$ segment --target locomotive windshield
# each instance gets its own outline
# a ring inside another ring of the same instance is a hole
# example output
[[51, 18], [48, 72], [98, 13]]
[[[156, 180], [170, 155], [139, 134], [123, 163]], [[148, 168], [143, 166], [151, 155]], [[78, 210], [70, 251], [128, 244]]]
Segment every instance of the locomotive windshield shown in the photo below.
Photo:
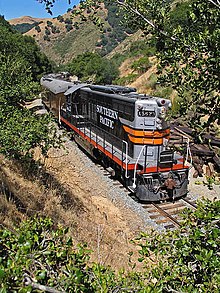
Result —
[[141, 117], [155, 117], [156, 116], [156, 112], [155, 111], [151, 111], [144, 109], [139, 109], [138, 112], [138, 116]]

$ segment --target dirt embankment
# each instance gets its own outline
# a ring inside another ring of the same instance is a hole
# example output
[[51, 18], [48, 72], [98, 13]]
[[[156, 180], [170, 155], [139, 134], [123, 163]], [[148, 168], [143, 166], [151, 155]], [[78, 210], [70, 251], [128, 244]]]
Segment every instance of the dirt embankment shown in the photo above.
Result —
[[[107, 181], [103, 180], [97, 172], [97, 166], [71, 141], [66, 141], [65, 146], [66, 150], [51, 150], [48, 159], [46, 159], [44, 167], [34, 169], [29, 168], [30, 173], [27, 172], [28, 167], [24, 170], [2, 157], [0, 159], [0, 181], [2, 181], [2, 194], [0, 198], [0, 223], [5, 226], [13, 228], [12, 222], [18, 223], [27, 217], [35, 215], [42, 216], [46, 215], [50, 217], [57, 223], [70, 227], [70, 232], [75, 240], [75, 244], [79, 242], [87, 242], [89, 247], [93, 250], [92, 259], [106, 265], [110, 265], [114, 268], [128, 268], [128, 252], [135, 249], [130, 243], [130, 240], [136, 236], [144, 227], [142, 220], [130, 210], [115, 202], [108, 197], [110, 187]], [[9, 187], [10, 191], [6, 189]]]

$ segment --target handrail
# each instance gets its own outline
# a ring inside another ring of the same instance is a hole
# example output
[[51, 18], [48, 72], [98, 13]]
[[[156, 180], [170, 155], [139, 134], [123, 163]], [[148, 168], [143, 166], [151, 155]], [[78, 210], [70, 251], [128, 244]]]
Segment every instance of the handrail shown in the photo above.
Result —
[[138, 162], [143, 151], [146, 146], [147, 145], [144, 145], [141, 150], [138, 156], [137, 160], [135, 164], [134, 172], [133, 183], [133, 188], [136, 188], [136, 171]]
[[122, 140], [123, 144], [124, 142], [126, 147], [125, 162], [126, 167], [125, 172], [125, 178], [129, 178], [128, 173], [128, 142], [124, 140]]
[[186, 138], [187, 140], [187, 148], [186, 159], [186, 163], [188, 160], [188, 156], [190, 156], [190, 164], [192, 168], [192, 163], [193, 159], [192, 161], [192, 156], [190, 148], [190, 140], [186, 135], [185, 137], [182, 133], [182, 137]]

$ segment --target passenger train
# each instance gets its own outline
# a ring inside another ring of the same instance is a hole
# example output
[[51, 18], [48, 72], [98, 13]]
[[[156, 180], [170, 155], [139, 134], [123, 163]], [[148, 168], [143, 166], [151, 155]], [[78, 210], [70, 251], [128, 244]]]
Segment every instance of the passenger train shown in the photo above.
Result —
[[55, 75], [46, 75], [41, 80], [41, 84], [47, 91], [45, 103], [58, 119], [60, 123], [72, 130], [76, 142], [92, 156], [101, 162], [113, 175], [121, 177], [125, 186], [141, 201], [159, 201], [169, 199], [171, 196], [174, 200], [187, 194], [188, 179], [188, 169], [185, 158], [181, 156], [168, 147], [170, 132], [170, 127], [166, 120], [168, 110], [171, 106], [170, 100], [143, 94], [138, 94], [135, 88], [112, 85], [100, 85], [75, 83], [57, 79]]

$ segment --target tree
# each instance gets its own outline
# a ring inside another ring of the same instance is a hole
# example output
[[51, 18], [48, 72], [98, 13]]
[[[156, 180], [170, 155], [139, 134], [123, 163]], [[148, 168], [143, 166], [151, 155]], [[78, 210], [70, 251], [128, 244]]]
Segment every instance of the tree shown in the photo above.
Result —
[[35, 81], [39, 81], [40, 77], [47, 72], [51, 72], [52, 68], [51, 64], [45, 54], [41, 53], [40, 49], [33, 38], [29, 36], [23, 36], [19, 33], [8, 27], [8, 25], [5, 25], [5, 20], [2, 18], [0, 18], [0, 33], [1, 37], [0, 42], [0, 52], [4, 53], [7, 55], [14, 55], [21, 59], [26, 60], [26, 67], [30, 69], [32, 73], [32, 77]]
[[78, 76], [81, 80], [86, 81], [88, 81], [100, 84], [110, 84], [118, 75], [118, 70], [115, 64], [112, 62], [108, 60], [103, 58], [99, 55], [97, 53], [93, 53], [87, 52], [74, 58], [67, 66], [67, 70], [71, 73]]
[[19, 158], [24, 156], [29, 157], [32, 155], [32, 150], [38, 145], [45, 156], [50, 146], [59, 146], [60, 139], [56, 134], [55, 128], [52, 123], [52, 118], [48, 115], [44, 117], [39, 117], [29, 111], [24, 109], [25, 102], [31, 100], [39, 94], [39, 84], [33, 80], [33, 74], [36, 80], [38, 75], [48, 69], [47, 65], [50, 64], [47, 58], [41, 54], [36, 44], [32, 38], [23, 36], [12, 30], [10, 26], [2, 20], [0, 23], [0, 32], [2, 37], [0, 40], [0, 120], [1, 127], [0, 132], [0, 152], [8, 157]]
[[207, 200], [199, 203], [196, 211], [189, 210], [185, 210], [183, 215], [185, 219], [183, 226], [180, 230], [173, 231], [169, 231], [165, 233], [159, 233], [154, 231], [151, 233], [141, 233], [135, 242], [140, 248], [139, 252], [140, 256], [139, 261], [144, 263], [146, 276], [144, 278], [148, 279], [149, 292], [214, 292], [218, 293], [220, 282], [220, 260], [219, 256], [220, 242], [220, 220], [219, 215], [220, 201], [212, 202]]
[[41, 29], [39, 25], [37, 25], [36, 24], [35, 29], [39, 34], [41, 31]]
[[95, 292], [89, 291], [89, 287], [93, 287], [89, 283], [89, 274], [86, 267], [86, 262], [88, 259], [88, 250], [83, 246], [79, 246], [75, 251], [72, 247], [72, 239], [67, 236], [68, 229], [58, 227], [55, 231], [53, 222], [49, 219], [38, 219], [36, 218], [22, 223], [19, 228], [15, 229], [14, 233], [2, 228], [0, 231], [0, 246], [1, 250], [0, 267], [0, 292], [30, 292], [40, 288], [39, 283], [44, 288], [50, 288], [50, 292], [60, 292], [66, 290], [69, 292]]
[[[142, 293], [151, 292], [181, 292], [185, 293], [190, 292], [213, 293], [219, 292], [220, 278], [219, 239], [220, 235], [219, 214], [220, 202], [213, 202], [207, 201], [200, 204], [196, 213], [189, 210], [184, 211], [185, 222], [182, 229], [163, 233], [159, 232], [142, 233], [133, 242], [139, 246], [139, 261], [144, 267], [139, 271], [134, 267], [128, 272], [116, 272], [109, 267], [102, 266], [89, 260], [90, 252], [85, 243], [73, 248], [73, 240], [68, 233], [68, 229], [56, 224], [50, 219], [37, 217], [24, 221], [12, 230], [0, 226], [0, 248], [1, 252], [0, 263], [0, 292], [37, 292], [40, 287], [42, 291], [58, 293], [65, 292], [138, 292]], [[132, 254], [130, 253], [132, 266]]]
[[[219, 1], [201, 0], [192, 0], [182, 4], [176, 3], [172, 3], [175, 1], [137, 1], [135, 2], [129, 0], [125, 1], [118, 1], [118, 4], [123, 7], [127, 21], [140, 28], [147, 34], [150, 30], [156, 40], [157, 55], [160, 63], [159, 71], [161, 74], [161, 81], [166, 85], [171, 85], [178, 93], [181, 98], [179, 105], [180, 108], [179, 115], [186, 118], [189, 124], [197, 133], [205, 129], [209, 131], [213, 127], [215, 122], [220, 122], [220, 99], [219, 95], [220, 81], [220, 55], [219, 50], [220, 40], [219, 36], [220, 26], [220, 8]], [[207, 117], [202, 126], [202, 120]], [[182, 17], [176, 18], [177, 14]]]

